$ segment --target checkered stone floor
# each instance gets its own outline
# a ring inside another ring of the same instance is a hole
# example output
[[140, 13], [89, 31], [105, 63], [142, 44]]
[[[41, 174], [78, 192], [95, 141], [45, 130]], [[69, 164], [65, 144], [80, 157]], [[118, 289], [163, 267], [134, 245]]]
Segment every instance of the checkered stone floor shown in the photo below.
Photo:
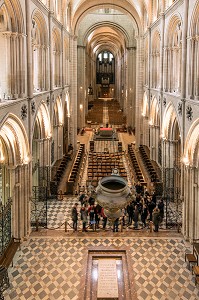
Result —
[[[71, 197], [61, 201], [50, 201], [48, 202], [47, 215], [48, 223], [47, 225], [49, 229], [56, 229], [62, 225], [60, 229], [63, 229], [64, 231], [64, 227], [63, 223], [67, 220], [70, 225], [72, 225], [71, 216], [72, 207], [76, 201], [79, 205], [79, 209], [80, 207], [80, 203], [76, 197]], [[70, 230], [70, 226], [68, 226], [68, 230]]]
[[74, 237], [30, 237], [30, 239], [22, 244], [21, 250], [17, 252], [14, 263], [14, 267], [9, 267], [9, 274], [11, 286], [8, 290], [4, 292], [5, 300], [41, 300], [74, 300], [79, 299], [80, 284], [83, 273], [82, 272], [86, 263], [85, 254], [88, 248], [101, 246], [110, 247], [124, 247], [129, 249], [132, 261], [130, 267], [133, 273], [137, 294], [139, 300], [195, 300], [199, 299], [199, 289], [195, 286], [193, 276], [184, 261], [184, 252], [191, 246], [187, 244], [180, 238], [145, 238], [113, 237], [78, 237], [74, 235]]
[[[50, 229], [59, 229], [64, 230], [65, 228], [64, 224], [66, 220], [67, 221], [69, 225], [68, 224], [67, 230], [71, 231], [72, 230], [71, 225], [72, 227], [71, 213], [72, 207], [76, 201], [79, 205], [78, 209], [80, 209], [80, 203], [78, 200], [79, 196], [76, 197], [68, 197], [63, 200], [64, 201], [53, 200], [49, 200], [47, 206], [47, 228]], [[169, 221], [173, 220], [174, 224], [176, 220], [176, 219], [175, 215], [171, 216], [170, 214]], [[164, 221], [161, 226], [162, 230], [166, 228], [165, 222], [165, 218]], [[82, 227], [80, 219], [78, 222], [79, 229], [80, 231]], [[139, 225], [139, 229], [142, 229], [142, 222], [140, 221]], [[126, 216], [126, 223], [128, 223], [128, 216]], [[175, 211], [175, 207], [172, 207], [172, 211]], [[129, 228], [133, 229], [133, 225]], [[125, 229], [124, 227], [124, 231], [129, 229]], [[171, 203], [170, 206], [171, 208]]]

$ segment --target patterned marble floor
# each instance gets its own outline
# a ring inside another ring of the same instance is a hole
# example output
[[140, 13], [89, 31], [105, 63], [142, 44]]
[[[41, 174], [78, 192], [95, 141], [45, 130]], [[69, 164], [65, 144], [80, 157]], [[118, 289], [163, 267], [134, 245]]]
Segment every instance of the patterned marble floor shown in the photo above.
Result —
[[16, 299], [17, 300], [71, 300], [82, 299], [80, 288], [80, 284], [85, 264], [85, 254], [88, 248], [96, 248], [100, 246], [109, 247], [127, 247], [130, 254], [132, 262], [131, 266], [134, 277], [137, 293], [138, 300], [195, 300], [199, 299], [199, 289], [195, 286], [192, 274], [184, 260], [184, 252], [189, 246], [185, 244], [182, 238], [138, 238], [121, 237], [117, 236], [113, 237], [88, 237], [90, 236], [79, 237], [75, 233], [74, 236], [56, 237], [44, 237], [40, 236], [36, 237], [30, 237], [27, 241], [23, 243], [15, 258], [14, 267], [9, 267], [9, 274], [11, 286], [4, 294], [6, 300]]
[[[10, 288], [4, 292], [5, 300], [9, 300], [13, 299], [20, 300], [72, 300], [81, 299], [80, 285], [85, 265], [85, 254], [88, 248], [98, 248], [99, 246], [110, 247], [123, 247], [128, 248], [132, 261], [131, 267], [134, 276], [138, 299], [141, 300], [186, 300], [184, 299], [194, 300], [199, 299], [199, 288], [195, 286], [194, 279], [184, 260], [185, 249], [191, 251], [191, 245], [183, 240], [182, 236], [176, 232], [162, 230], [158, 233], [150, 233], [149, 229], [140, 230], [126, 229], [122, 232], [117, 233], [113, 233], [111, 229], [104, 231], [101, 229], [96, 232], [81, 233], [81, 223], [79, 220], [79, 232], [74, 233], [70, 227], [71, 223], [71, 209], [74, 203], [78, 201], [77, 197], [69, 197], [61, 201], [49, 201], [48, 206], [48, 226], [49, 230], [44, 229], [37, 232], [33, 232], [27, 241], [24, 241], [16, 255], [14, 261], [14, 267], [9, 267]], [[68, 220], [68, 232], [65, 232], [65, 225], [59, 226]]]

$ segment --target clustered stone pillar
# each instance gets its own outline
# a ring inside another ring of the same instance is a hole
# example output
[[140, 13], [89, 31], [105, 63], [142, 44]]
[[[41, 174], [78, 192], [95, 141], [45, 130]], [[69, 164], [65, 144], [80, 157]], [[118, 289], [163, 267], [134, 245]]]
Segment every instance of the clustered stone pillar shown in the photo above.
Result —
[[78, 97], [77, 101], [78, 105], [77, 109], [79, 117], [77, 121], [78, 121], [78, 127], [80, 128], [84, 127], [85, 113], [87, 110], [86, 106], [87, 107], [88, 106], [87, 101], [87, 97], [85, 97], [86, 88], [85, 69], [85, 47], [83, 46], [78, 46], [77, 52], [78, 58], [78, 66], [77, 70], [78, 81], [77, 79], [78, 85]]
[[71, 75], [73, 79], [71, 83], [71, 96], [70, 107], [71, 111], [70, 116], [70, 139], [74, 149], [75, 151], [77, 147], [76, 138], [77, 140], [77, 38], [75, 35], [71, 40], [71, 48], [72, 52], [71, 63]]
[[140, 129], [141, 115], [141, 111], [143, 95], [143, 70], [143, 41], [142, 37], [137, 37], [137, 42], [136, 61], [136, 68], [137, 72], [136, 77], [136, 93], [135, 118], [135, 124], [136, 130], [135, 132], [136, 148], [139, 148], [140, 144]]

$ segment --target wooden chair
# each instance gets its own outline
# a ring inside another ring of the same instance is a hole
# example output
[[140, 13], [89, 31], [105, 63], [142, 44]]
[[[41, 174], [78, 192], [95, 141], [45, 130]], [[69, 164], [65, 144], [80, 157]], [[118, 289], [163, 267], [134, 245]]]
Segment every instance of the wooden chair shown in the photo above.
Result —
[[185, 253], [185, 263], [187, 261], [189, 265], [189, 270], [190, 268], [190, 264], [197, 264], [197, 256], [195, 255], [195, 251], [193, 247], [193, 253]]

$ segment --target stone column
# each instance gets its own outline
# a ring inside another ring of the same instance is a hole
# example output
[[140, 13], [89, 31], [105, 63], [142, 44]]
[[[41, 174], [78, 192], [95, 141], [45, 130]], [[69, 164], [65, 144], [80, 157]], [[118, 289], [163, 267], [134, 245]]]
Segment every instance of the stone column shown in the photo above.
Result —
[[33, 96], [33, 78], [32, 55], [32, 27], [31, 12], [30, 5], [31, 5], [30, 1], [26, 1], [25, 3], [26, 7], [26, 30], [27, 38], [26, 36], [27, 54], [27, 94], [30, 100]]
[[163, 88], [166, 93], [168, 90], [168, 47], [164, 47], [164, 58], [163, 69], [163, 73], [164, 73], [162, 77], [163, 77]]
[[[160, 52], [160, 70], [159, 68], [160, 76], [160, 94], [161, 94], [160, 98], [161, 102], [159, 103], [162, 103], [163, 97], [164, 86], [165, 76], [165, 63], [166, 57], [163, 56], [166, 54], [164, 48], [164, 43], [165, 25], [165, 16], [163, 12], [164, 10], [164, 1], [162, 1], [161, 6], [161, 14], [160, 12], [161, 20], [161, 29]], [[161, 104], [160, 105], [160, 123], [162, 123], [163, 115], [163, 108]], [[156, 147], [157, 145], [156, 152], [156, 160], [158, 163], [158, 143], [160, 138], [159, 136], [157, 142]], [[160, 135], [160, 128], [158, 131]], [[158, 123], [157, 125], [159, 125]]]
[[[186, 120], [185, 101], [187, 92], [186, 88], [187, 68], [187, 40], [188, 20], [188, 14], [189, 0], [184, 0], [184, 5], [183, 3], [184, 9], [183, 25], [182, 40], [182, 48], [181, 77], [181, 91], [182, 111], [182, 132], [181, 137], [182, 149], [182, 153], [184, 153], [185, 138], [186, 128]], [[181, 198], [185, 200], [184, 190], [184, 186], [185, 182], [183, 182], [183, 180], [185, 176], [184, 172], [185, 170], [182, 164], [181, 171]], [[186, 208], [184, 205], [184, 210], [186, 210]], [[191, 82], [192, 85], [194, 83], [192, 82]], [[186, 214], [186, 211], [183, 213]], [[192, 60], [193, 56], [191, 56]], [[189, 84], [190, 85], [190, 81]]]
[[71, 67], [70, 72], [71, 76], [73, 79], [71, 83], [71, 93], [70, 110], [71, 108], [70, 117], [70, 129], [69, 127], [70, 133], [70, 141], [72, 144], [75, 151], [77, 147], [76, 139], [77, 141], [77, 37], [75, 36], [74, 35], [72, 40], [71, 38], [71, 48], [72, 52], [71, 63]]
[[7, 56], [6, 67], [6, 77], [7, 75], [6, 81], [6, 85], [5, 98], [9, 96], [11, 96], [11, 80], [12, 76], [10, 75], [12, 75], [11, 70], [11, 54], [12, 56], [11, 49], [11, 33], [5, 33], [4, 35], [6, 39], [6, 48], [7, 54], [6, 58]]
[[134, 47], [131, 47], [127, 48], [127, 63], [128, 67], [127, 80], [127, 87], [128, 91], [127, 98], [127, 105], [126, 109], [127, 109], [126, 113], [127, 117], [127, 126], [130, 126], [135, 127], [135, 118], [135, 114], [133, 109], [135, 105], [135, 94], [136, 86], [135, 81], [136, 77], [135, 58], [135, 54], [136, 48]]
[[85, 92], [87, 89], [86, 90], [85, 73], [85, 47], [80, 45], [78, 45], [77, 50], [77, 54], [78, 58], [77, 60], [78, 64], [77, 69], [77, 84], [78, 82], [77, 91], [78, 99], [77, 103], [77, 107], [78, 115], [80, 116], [78, 119], [78, 127], [80, 128], [84, 127], [85, 123], [85, 117], [86, 105], [88, 105], [86, 102]]
[[139, 148], [140, 144], [140, 129], [141, 115], [141, 111], [143, 96], [143, 49], [143, 39], [140, 35], [136, 40], [137, 40], [137, 44], [136, 61], [136, 68], [137, 72], [136, 77], [136, 94], [135, 113], [135, 118], [136, 130], [135, 135], [136, 139], [136, 148]]
[[49, 23], [49, 75], [50, 89], [51, 93], [53, 90], [53, 57], [52, 40], [52, 18], [54, 13], [53, 12], [52, 10], [51, 12], [50, 10], [48, 19]]
[[19, 35], [19, 88], [20, 86], [19, 91], [20, 92], [19, 97], [23, 98], [25, 93], [25, 68], [24, 70], [25, 62], [24, 45], [24, 35], [20, 34]]
[[196, 53], [195, 57], [194, 62], [195, 60], [195, 81], [194, 83], [195, 89], [194, 93], [196, 101], [197, 100], [199, 100], [199, 57], [198, 59], [199, 51], [199, 38], [197, 35], [195, 42], [195, 55]]

